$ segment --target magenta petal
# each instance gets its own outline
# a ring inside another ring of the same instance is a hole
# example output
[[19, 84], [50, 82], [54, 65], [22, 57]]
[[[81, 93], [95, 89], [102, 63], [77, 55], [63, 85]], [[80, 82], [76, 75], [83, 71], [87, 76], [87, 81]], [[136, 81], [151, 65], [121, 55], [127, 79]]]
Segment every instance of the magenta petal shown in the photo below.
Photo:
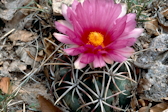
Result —
[[127, 22], [134, 20], [135, 20], [136, 16], [136, 14], [134, 13], [131, 13], [127, 14]]
[[123, 32], [118, 38], [126, 38], [129, 33], [133, 30], [134, 30], [136, 26], [136, 22], [135, 19], [136, 15], [132, 13], [126, 15], [127, 17], [126, 24], [125, 28]]
[[112, 61], [121, 62], [126, 61], [128, 57], [129, 57], [134, 53], [134, 49], [130, 47], [126, 47], [119, 49], [115, 49], [104, 54], [107, 54], [103, 56], [104, 61], [107, 63], [111, 64], [114, 62]]
[[115, 52], [123, 56], [128, 58], [129, 57], [134, 53], [134, 49], [130, 47], [126, 47], [121, 49], [116, 49]]
[[[136, 21], [134, 20], [127, 22], [125, 28], [124, 33], [130, 33], [133, 29], [134, 31], [134, 29], [136, 25]], [[123, 33], [122, 35], [124, 35]]]
[[91, 63], [92, 61], [93, 63], [94, 58], [94, 54], [90, 53], [85, 53], [87, 54], [83, 54], [81, 58], [82, 58], [81, 62], [87, 64]]
[[79, 2], [77, 0], [74, 0], [73, 4], [72, 2], [72, 10], [76, 10], [76, 6], [77, 6]]
[[127, 5], [125, 4], [121, 4], [122, 8], [121, 12], [118, 18], [122, 17], [126, 14], [127, 10]]
[[76, 69], [80, 69], [84, 68], [87, 64], [81, 62], [82, 59], [82, 55], [80, 55], [76, 61], [75, 60], [74, 65]]
[[72, 29], [70, 24], [68, 24], [68, 22], [61, 21], [59, 22], [55, 22], [56, 27], [58, 30], [59, 31], [62, 33], [63, 33], [69, 36], [70, 39], [75, 43], [79, 45], [81, 45], [83, 42], [79, 39], [81, 38], [75, 38], [77, 37], [73, 30]]
[[[135, 38], [129, 38], [125, 39], [119, 39], [117, 40], [118, 44], [120, 42], [124, 43], [122, 44], [127, 46], [124, 47], [128, 46], [131, 46], [135, 44], [133, 43], [135, 43], [137, 39]], [[117, 46], [117, 45], [116, 44], [116, 46]]]
[[[98, 9], [102, 12], [100, 13], [99, 14], [96, 10], [97, 13], [96, 18], [94, 18], [95, 23], [96, 22], [95, 24], [101, 28], [103, 28], [102, 30], [106, 29], [106, 32], [111, 32], [111, 27], [112, 29], [113, 25], [120, 14], [121, 10], [121, 5], [119, 4], [114, 4], [116, 5], [111, 5], [111, 7], [109, 6], [107, 6], [105, 10], [104, 7], [100, 7], [102, 8], [101, 10], [98, 6]], [[101, 13], [101, 16], [104, 18], [100, 18], [100, 15]], [[100, 4], [99, 4], [99, 5], [103, 6]], [[100, 19], [97, 19], [98, 18]]]
[[[67, 49], [63, 49], [67, 54], [72, 56], [79, 55], [79, 57], [75, 62], [74, 64], [76, 69], [81, 69], [87, 65], [85, 64], [93, 64], [94, 68], [106, 66], [104, 65], [107, 63], [111, 64], [114, 62], [112, 61], [122, 62], [126, 60], [135, 51], [129, 46], [132, 46], [143, 31], [143, 29], [141, 28], [135, 28], [136, 26], [136, 20], [135, 22], [136, 14], [132, 13], [128, 14], [126, 14], [126, 5], [118, 4], [115, 3], [114, 0], [86, 0], [82, 3], [81, 3], [76, 0], [74, 0], [73, 4], [70, 6], [62, 5], [62, 13], [66, 21], [61, 21], [55, 22], [56, 27], [59, 32], [64, 33], [62, 34], [54, 33], [54, 35], [59, 41], [64, 43], [67, 44], [72, 44], [70, 45], [66, 45]], [[104, 38], [102, 45], [96, 46], [92, 44], [94, 43], [90, 41], [90, 35], [88, 35], [92, 32], [97, 32], [102, 34]]]
[[[110, 50], [122, 48], [127, 46], [128, 45], [124, 42], [126, 41], [120, 40], [122, 41], [116, 41], [112, 43], [105, 47], [107, 50]], [[123, 42], [125, 43], [122, 43]]]
[[131, 46], [135, 44], [133, 43], [135, 43], [137, 39], [135, 38], [129, 38], [124, 40], [127, 41], [127, 46]]
[[55, 22], [55, 25], [58, 31], [60, 31], [62, 33], [66, 34], [73, 33], [73, 31], [71, 29], [71, 27], [70, 29], [68, 24], [67, 26], [64, 24], [59, 23], [61, 22]]
[[69, 21], [69, 19], [67, 13], [67, 9], [68, 9], [67, 5], [63, 4], [62, 7], [62, 14], [67, 21]]
[[[61, 20], [57, 21], [57, 22], [70, 29], [71, 30], [73, 30], [72, 23], [71, 25], [68, 21], [62, 20]], [[56, 22], [55, 24], [57, 24]], [[57, 28], [57, 25], [56, 26]]]
[[66, 48], [68, 49], [64, 49], [64, 53], [65, 52], [69, 55], [75, 56], [76, 55], [80, 54], [81, 52], [76, 48]]
[[82, 47], [70, 48], [64, 49], [64, 53], [65, 52], [69, 55], [70, 55], [74, 56], [84, 52], [85, 50], [86, 52], [86, 48], [85, 48], [81, 46]]
[[106, 56], [103, 56], [104, 61], [109, 64], [113, 64], [114, 62], [108, 55], [104, 55]]
[[95, 55], [95, 60], [94, 58], [93, 64], [94, 68], [101, 67], [102, 67], [106, 65], [104, 61], [102, 56], [100, 55]]
[[117, 20], [115, 25], [112, 30], [112, 35], [111, 33], [112, 39], [111, 40], [113, 41], [119, 37], [121, 34], [122, 36], [122, 32], [123, 33], [125, 29], [127, 16], [123, 16], [125, 17], [120, 18]]
[[123, 48], [128, 46], [132, 46], [136, 41], [136, 38], [130, 38], [126, 39], [119, 39], [110, 44], [105, 48], [110, 49], [114, 50], [112, 49], [118, 49]]
[[120, 63], [127, 60], [127, 58], [121, 55], [114, 52], [113, 52], [109, 54], [110, 58], [115, 61], [117, 62], [121, 62]]
[[130, 32], [126, 37], [127, 38], [128, 38], [132, 37], [137, 38], [141, 35], [144, 30], [143, 28], [136, 28]]
[[83, 35], [83, 29], [79, 23], [77, 19], [77, 18], [72, 17], [76, 15], [71, 14], [74, 15], [70, 17], [71, 21], [72, 25], [73, 23], [73, 28], [75, 32], [74, 33], [78, 35], [80, 38], [82, 33]]
[[63, 43], [68, 44], [73, 44], [75, 43], [71, 41], [68, 36], [62, 34], [56, 33], [52, 34], [54, 35], [56, 39]]
[[125, 32], [131, 32], [136, 26], [136, 20], [135, 22], [136, 15], [133, 13], [129, 13], [131, 14], [127, 14], [127, 21], [126, 19], [127, 24], [126, 22]]

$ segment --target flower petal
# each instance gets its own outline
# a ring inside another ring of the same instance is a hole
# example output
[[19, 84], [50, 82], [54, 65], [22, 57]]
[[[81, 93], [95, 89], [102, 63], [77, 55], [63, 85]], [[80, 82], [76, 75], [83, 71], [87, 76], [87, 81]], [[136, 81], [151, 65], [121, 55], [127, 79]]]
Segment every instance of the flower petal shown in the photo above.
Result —
[[[73, 32], [69, 26], [70, 25], [61, 24], [61, 23], [56, 21], [55, 24], [56, 27], [59, 32], [63, 33], [69, 35], [67, 34], [73, 33]], [[63, 22], [62, 21], [62, 23], [63, 23]]]
[[62, 7], [62, 14], [67, 21], [70, 21], [67, 14], [67, 9], [68, 9], [67, 5], [63, 4]]
[[76, 0], [74, 0], [74, 2], [72, 4], [72, 10], [76, 10], [76, 6], [80, 3]]
[[136, 14], [132, 13], [128, 14], [127, 15], [126, 26], [124, 32], [130, 32], [135, 28], [136, 24], [135, 17], [136, 19]]
[[55, 22], [56, 27], [59, 32], [60, 30], [60, 32], [65, 34], [69, 36], [70, 39], [75, 43], [79, 45], [81, 45], [83, 43], [79, 37], [78, 39], [78, 37], [74, 31], [73, 30], [72, 26], [69, 22], [65, 21], [67, 22], [63, 21], [58, 21], [60, 22]]
[[134, 53], [134, 49], [130, 47], [126, 47], [121, 49], [116, 49], [115, 52], [123, 56], [128, 58], [129, 57]]
[[143, 28], [136, 28], [130, 32], [126, 37], [126, 38], [135, 37], [133, 38], [138, 38], [144, 30]]
[[112, 41], [113, 41], [119, 37], [121, 34], [122, 36], [123, 31], [124, 32], [126, 24], [127, 16], [123, 16], [125, 17], [120, 18], [117, 20], [115, 25], [113, 29], [111, 30], [113, 31], [111, 35], [112, 35]]
[[94, 58], [94, 54], [90, 53], [87, 53], [83, 54], [81, 58], [82, 58], [81, 62], [87, 64], [91, 63], [92, 61], [93, 63]]
[[135, 38], [127, 38], [125, 39], [119, 39], [113, 42], [107, 46], [106, 45], [106, 49], [110, 49], [108, 50], [112, 49], [110, 50], [116, 49], [125, 48], [123, 47], [131, 46], [135, 43], [137, 39]]
[[109, 58], [108, 56], [109, 60], [110, 60], [110, 59], [115, 61], [120, 62], [126, 61], [128, 57], [129, 57], [134, 53], [134, 49], [130, 47], [126, 47], [121, 49], [116, 49], [108, 53], [109, 54]]
[[85, 48], [81, 46], [82, 47], [70, 48], [64, 49], [64, 53], [65, 52], [69, 55], [70, 55], [74, 56], [84, 52], [85, 50], [86, 52], [86, 48]]
[[75, 60], [74, 65], [76, 69], [80, 69], [84, 68], [87, 64], [81, 62], [82, 59], [82, 55], [80, 55], [76, 61]]
[[98, 54], [99, 55], [95, 55], [95, 57], [93, 58], [95, 58], [93, 62], [93, 64], [94, 68], [101, 67], [105, 66], [106, 64], [104, 61], [102, 56]]
[[54, 35], [56, 39], [63, 43], [68, 44], [73, 44], [75, 43], [71, 41], [68, 36], [58, 33], [54, 33], [53, 35]]
[[136, 14], [132, 13], [126, 15], [127, 19], [126, 18], [126, 23], [123, 33], [116, 38], [126, 38], [129, 33], [133, 30], [135, 29], [136, 25], [136, 21], [135, 20]]
[[109, 64], [113, 64], [114, 62], [108, 55], [104, 55], [106, 56], [103, 56], [104, 61]]
[[121, 4], [122, 9], [120, 15], [119, 14], [118, 18], [122, 17], [126, 14], [127, 10], [127, 5], [125, 4]]
[[126, 26], [126, 24], [127, 16], [126, 16], [119, 18], [116, 20], [114, 25], [110, 32], [108, 32], [107, 36], [108, 35], [106, 39], [105, 37], [104, 43], [105, 45], [109, 45], [110, 44], [120, 37], [120, 34], [121, 36], [124, 31]]
[[127, 14], [127, 22], [134, 20], [135, 20], [136, 16], [136, 14], [134, 13], [131, 13]]
[[112, 53], [109, 53], [110, 58], [113, 60], [117, 62], [121, 62], [120, 63], [127, 60], [127, 58], [121, 55], [114, 52], [110, 52]]
[[[135, 19], [137, 15], [133, 13], [127, 14], [126, 13], [127, 8], [125, 4], [118, 4], [114, 3], [114, 0], [86, 0], [82, 3], [81, 3], [76, 0], [74, 0], [73, 4], [69, 7], [65, 5], [62, 5], [62, 13], [66, 21], [61, 21], [55, 22], [56, 27], [62, 34], [54, 33], [54, 36], [60, 41], [67, 44], [72, 44], [67, 46], [67, 47], [68, 48], [63, 50], [69, 55], [76, 56], [74, 55], [79, 55], [78, 59], [74, 62], [74, 64], [75, 68], [80, 69], [84, 67], [88, 64], [93, 64], [94, 68], [106, 66], [104, 65], [107, 63], [113, 64], [113, 61], [121, 62], [127, 60], [127, 58], [131, 56], [131, 54], [135, 51], [129, 46], [132, 46], [143, 31], [143, 29], [141, 28], [134, 28], [136, 27], [136, 23]], [[91, 32], [98, 32], [102, 34], [104, 38], [103, 42], [100, 46], [95, 46], [90, 42], [89, 41], [88, 37]]]
[[[72, 23], [71, 25], [68, 21], [62, 20], [58, 20], [55, 24], [57, 28], [57, 25], [59, 23], [68, 28], [73, 31], [73, 28]], [[57, 23], [57, 22], [58, 22], [58, 23]]]

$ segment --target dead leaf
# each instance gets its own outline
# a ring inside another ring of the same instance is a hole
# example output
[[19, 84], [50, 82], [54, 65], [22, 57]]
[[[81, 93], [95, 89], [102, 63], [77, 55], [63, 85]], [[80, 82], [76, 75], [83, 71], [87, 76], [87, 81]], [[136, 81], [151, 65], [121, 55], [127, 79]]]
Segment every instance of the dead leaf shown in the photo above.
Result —
[[[55, 49], [55, 47], [51, 42], [55, 43], [55, 40], [51, 38], [53, 37], [49, 36], [48, 38], [44, 38], [44, 41], [43, 39], [45, 48], [44, 50], [48, 58], [51, 54], [52, 54]], [[51, 56], [51, 58], [52, 58], [52, 57]]]
[[[160, 15], [164, 16], [161, 18], [160, 16], [159, 20], [162, 21], [163, 21], [161, 25], [162, 28], [164, 33], [168, 33], [168, 8], [164, 9], [164, 10], [160, 12]], [[165, 21], [165, 22], [164, 23], [164, 21]], [[166, 26], [166, 24], [167, 24], [167, 25]]]
[[58, 108], [59, 107], [54, 106], [52, 102], [44, 98], [43, 96], [39, 95], [38, 96], [38, 100], [40, 104], [40, 108], [42, 112], [64, 112]]
[[42, 50], [38, 52], [39, 57], [40, 56], [44, 56], [44, 50]]
[[165, 98], [160, 98], [164, 100], [168, 100], [168, 97], [163, 97]]
[[[27, 65], [31, 65], [33, 68], [34, 64], [34, 60], [28, 56], [27, 51], [31, 52], [32, 55], [35, 55], [36, 53], [36, 49], [33, 47], [27, 47], [25, 48], [20, 46], [19, 48], [18, 46], [18, 49], [16, 51], [17, 56], [19, 56], [21, 61], [22, 61]], [[39, 66], [39, 63], [36, 63], [35, 67]]]
[[167, 8], [162, 11], [161, 12], [163, 16], [167, 19], [168, 19], [168, 8]]
[[140, 99], [138, 100], [139, 106], [140, 104], [143, 108], [144, 107], [149, 105], [149, 102], [146, 100]]
[[149, 90], [151, 86], [151, 84], [147, 79], [141, 78], [138, 85], [137, 90], [138, 93], [142, 93], [146, 90]]
[[[48, 92], [48, 88], [47, 90], [46, 85], [43, 85], [43, 84], [39, 82], [40, 83], [34, 83], [30, 82], [32, 83], [27, 83], [26, 85], [22, 86], [22, 89], [20, 90], [18, 96], [17, 94], [17, 99], [23, 101], [25, 104], [30, 105], [34, 104], [33, 107], [34, 109], [35, 107], [38, 111], [40, 107], [37, 97], [40, 93], [41, 96], [43, 96], [53, 102], [54, 102], [53, 99], [54, 99], [52, 95], [49, 93]], [[17, 89], [21, 79], [17, 76], [18, 80], [16, 82], [15, 80], [15, 85], [11, 86], [13, 87], [12, 90], [13, 90]]]
[[159, 23], [166, 27], [168, 27], [168, 8], [164, 8], [166, 9], [162, 9], [161, 11], [158, 11], [158, 19]]
[[137, 98], [134, 96], [131, 100], [130, 105], [132, 109], [132, 110], [136, 111], [136, 108], [138, 104]]
[[5, 76], [9, 76], [9, 72], [8, 69], [10, 65], [8, 61], [4, 61], [1, 69], [2, 69], [1, 73], [4, 74], [8, 74]]
[[[15, 112], [24, 112], [24, 110], [18, 110]], [[25, 111], [28, 112], [33, 112], [35, 111], [27, 110]]]
[[18, 72], [23, 71], [27, 69], [27, 65], [24, 63], [18, 60], [14, 60], [16, 61], [12, 61], [12, 62], [9, 66], [8, 71], [11, 72]]
[[168, 112], [168, 109], [167, 109], [162, 112]]
[[50, 77], [49, 70], [46, 65], [44, 68], [44, 74], [48, 80], [49, 81], [51, 81]]
[[146, 24], [144, 26], [147, 31], [150, 35], [155, 34], [153, 35], [157, 36], [161, 33], [158, 32], [158, 26], [159, 28], [157, 19], [153, 18], [148, 18], [149, 21], [144, 23]]
[[167, 109], [168, 107], [168, 103], [162, 102], [164, 103], [160, 103], [150, 108], [150, 112], [161, 112]]
[[9, 1], [4, 2], [5, 8], [5, 10], [0, 10], [1, 14], [0, 12], [0, 18], [1, 18], [8, 21], [12, 19], [14, 16], [16, 12], [19, 8], [20, 7], [24, 6], [22, 5], [26, 5], [32, 0], [9, 0], [11, 1], [7, 0]]
[[23, 112], [23, 110], [18, 110], [15, 112]]
[[3, 65], [3, 61], [0, 61], [0, 66]]
[[140, 112], [149, 112], [149, 107], [147, 106], [143, 107], [142, 107], [137, 111]]
[[1, 77], [0, 84], [0, 88], [2, 91], [3, 92], [7, 94], [9, 94], [11, 92], [10, 87], [10, 78], [8, 77], [3, 77], [2, 79]]
[[163, 30], [163, 32], [167, 34], [168, 32], [168, 27], [161, 24], [161, 26]]
[[37, 36], [37, 35], [31, 32], [23, 30], [18, 30], [16, 31], [8, 37], [11, 41], [15, 41], [19, 40], [24, 42], [28, 42], [34, 40]]
[[33, 56], [30, 52], [31, 51], [26, 51], [29, 57], [38, 62], [43, 60], [44, 56], [39, 56], [39, 55], [36, 57]]

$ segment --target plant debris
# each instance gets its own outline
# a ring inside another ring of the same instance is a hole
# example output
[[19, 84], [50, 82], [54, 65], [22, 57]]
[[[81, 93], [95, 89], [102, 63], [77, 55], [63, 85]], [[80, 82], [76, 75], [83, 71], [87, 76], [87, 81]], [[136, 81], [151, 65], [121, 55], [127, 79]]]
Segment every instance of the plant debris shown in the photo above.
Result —
[[12, 93], [11, 92], [10, 82], [10, 78], [8, 77], [4, 77], [0, 79], [0, 89], [1, 89], [3, 93], [8, 94]]
[[36, 37], [37, 39], [37, 35], [34, 34], [30, 32], [23, 30], [19, 30], [17, 31], [16, 31], [8, 37], [11, 41], [18, 41], [19, 40], [25, 42], [29, 42], [35, 39]]
[[54, 105], [52, 102], [44, 98], [43, 96], [39, 95], [38, 96], [38, 100], [40, 104], [40, 110], [43, 112], [64, 112], [62, 110], [55, 106]]

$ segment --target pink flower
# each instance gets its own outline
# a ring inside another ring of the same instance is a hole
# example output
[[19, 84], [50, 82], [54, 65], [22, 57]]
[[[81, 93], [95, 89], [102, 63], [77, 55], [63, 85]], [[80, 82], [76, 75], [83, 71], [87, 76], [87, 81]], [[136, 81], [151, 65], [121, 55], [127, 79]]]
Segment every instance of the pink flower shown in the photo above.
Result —
[[131, 56], [134, 51], [130, 46], [132, 46], [143, 31], [143, 28], [136, 28], [136, 22], [135, 20], [136, 14], [132, 13], [126, 14], [126, 6], [119, 4], [115, 4], [113, 0], [86, 0], [82, 3], [75, 0], [70, 8], [65, 5], [62, 6], [62, 13], [65, 19], [66, 20], [60, 20], [55, 22], [56, 27], [60, 33], [64, 34], [54, 33], [54, 36], [61, 42], [66, 44], [70, 44], [69, 48], [63, 50], [68, 54], [74, 56], [79, 55], [78, 59], [76, 60], [74, 64], [77, 69], [80, 69], [84, 67], [88, 64], [93, 64], [94, 67], [103, 67], [107, 63], [111, 64], [115, 61], [120, 62], [127, 60], [127, 58]]

